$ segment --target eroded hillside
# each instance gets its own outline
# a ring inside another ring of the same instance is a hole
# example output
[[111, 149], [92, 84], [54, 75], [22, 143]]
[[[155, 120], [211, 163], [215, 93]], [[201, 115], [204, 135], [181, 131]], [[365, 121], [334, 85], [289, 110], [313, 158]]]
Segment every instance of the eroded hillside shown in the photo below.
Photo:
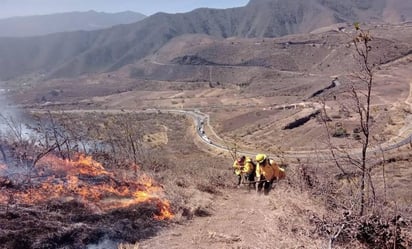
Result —
[[208, 9], [200, 9], [184, 14], [169, 14], [159, 13], [149, 17], [138, 23], [116, 27], [100, 31], [88, 32], [75, 32], [58, 34], [27, 39], [0, 38], [0, 57], [5, 59], [0, 62], [0, 78], [4, 80], [27, 74], [40, 73], [52, 78], [76, 76], [87, 73], [113, 71], [124, 65], [134, 62], [154, 53], [173, 38], [185, 34], [205, 34], [222, 38], [233, 37], [276, 37], [298, 33], [306, 33], [321, 27], [342, 22], [371, 21], [378, 23], [383, 23], [387, 21], [411, 21], [410, 11], [412, 3], [408, 0], [352, 1], [341, 2], [336, 0], [330, 1], [313, 0], [307, 1], [267, 0], [263, 1], [252, 1], [245, 7], [224, 10]]

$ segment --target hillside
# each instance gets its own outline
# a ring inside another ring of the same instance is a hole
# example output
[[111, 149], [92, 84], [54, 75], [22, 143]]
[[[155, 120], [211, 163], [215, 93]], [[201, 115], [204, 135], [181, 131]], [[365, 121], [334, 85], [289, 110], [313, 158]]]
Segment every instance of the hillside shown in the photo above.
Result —
[[137, 61], [155, 52], [173, 38], [185, 34], [205, 34], [222, 38], [235, 36], [242, 37], [275, 37], [298, 33], [304, 33], [328, 25], [342, 22], [365, 21], [385, 22], [390, 21], [407, 21], [412, 19], [411, 14], [412, 2], [405, 0], [353, 1], [342, 3], [336, 0], [287, 1], [283, 0], [253, 0], [245, 7], [222, 10], [212, 9], [199, 9], [183, 14], [169, 14], [159, 13], [149, 17], [137, 23], [115, 27], [100, 31], [63, 33], [31, 38], [0, 38], [0, 47], [0, 79], [8, 79], [22, 75], [39, 72], [44, 73], [49, 77], [69, 77], [86, 73], [110, 71], [117, 69], [126, 64]]
[[[370, 31], [373, 38], [370, 42], [371, 61], [375, 62], [371, 120], [373, 139], [368, 155], [367, 208], [365, 215], [359, 214], [361, 175], [356, 152], [364, 141], [357, 139], [359, 119], [347, 93], [357, 80], [359, 67], [351, 37], [355, 37], [356, 31], [352, 24], [333, 25], [309, 34], [293, 34], [275, 38], [223, 37], [201, 34], [186, 34], [172, 38], [149, 56], [110, 72], [87, 73], [78, 77], [43, 80], [29, 77], [7, 82], [0, 81], [0, 96], [16, 101], [13, 105], [25, 108], [32, 129], [40, 132], [40, 137], [30, 136], [30, 142], [19, 142], [19, 127], [12, 116], [3, 118], [3, 123], [16, 124], [17, 130], [0, 129], [0, 223], [6, 226], [0, 230], [0, 248], [104, 248], [131, 249], [198, 248], [211, 249], [234, 248], [356, 248], [365, 249], [388, 248], [412, 248], [411, 146], [412, 128], [412, 25], [408, 23], [394, 25], [373, 23], [360, 26]], [[286, 169], [287, 179], [275, 183], [268, 196], [258, 195], [246, 185], [237, 188], [228, 147], [241, 154], [265, 153]], [[63, 46], [72, 44], [71, 51], [104, 45], [107, 37], [96, 32], [76, 32], [76, 39], [63, 40], [64, 34], [57, 34], [37, 39], [60, 38]], [[76, 67], [85, 67], [109, 54], [109, 50], [103, 50], [83, 62], [79, 54]], [[120, 31], [114, 28], [106, 33], [122, 47]], [[348, 136], [327, 138], [327, 126], [333, 135], [343, 127]], [[323, 100], [328, 119], [324, 124], [319, 112]], [[147, 29], [147, 42], [159, 34]], [[334, 160], [329, 150], [334, 144], [338, 158]], [[85, 154], [90, 160], [78, 160], [76, 153]], [[52, 49], [69, 59], [55, 44]], [[177, 25], [169, 22], [155, 31]], [[33, 158], [44, 158], [31, 168]], [[42, 143], [43, 136], [50, 143]], [[58, 140], [64, 141], [59, 149]]]
[[[308, 108], [319, 100], [314, 97], [324, 92], [326, 96], [333, 94], [338, 99], [344, 99], [340, 92], [344, 89], [327, 89], [335, 77], [339, 78], [342, 84], [350, 82], [350, 75], [357, 70], [349, 37], [353, 35], [354, 27], [347, 27], [345, 31], [332, 30], [324, 33], [291, 35], [278, 38], [233, 38], [221, 39], [210, 36], [191, 34], [177, 37], [165, 45], [152, 56], [109, 73], [93, 73], [74, 78], [43, 80], [36, 81], [29, 78], [21, 81], [14, 88], [12, 84], [0, 84], [0, 88], [9, 88], [13, 99], [16, 103], [29, 105], [62, 104], [61, 108], [70, 108], [71, 104], [88, 103], [93, 107], [117, 108], [132, 109], [137, 107], [141, 109], [203, 109], [211, 112], [213, 126], [217, 132], [227, 139], [237, 135], [244, 146], [252, 150], [257, 144], [269, 150], [275, 150], [278, 143], [288, 150], [311, 149], [313, 139], [319, 138], [319, 123], [312, 119], [295, 129], [283, 129], [295, 121], [309, 114], [310, 108], [301, 109], [293, 107], [294, 103], [308, 102]], [[390, 109], [390, 104], [406, 98], [408, 93], [411, 50], [412, 26], [406, 25], [389, 25], [367, 26], [374, 38], [371, 43], [373, 52], [371, 59], [380, 65], [377, 70], [373, 101], [380, 105], [388, 105], [381, 110]], [[388, 115], [397, 115], [396, 111], [379, 115], [385, 125]], [[278, 106], [290, 104], [290, 110], [286, 110]], [[272, 145], [264, 144], [267, 137], [271, 138]], [[354, 129], [354, 123], [349, 123], [348, 130]], [[271, 127], [266, 131], [260, 127]], [[258, 116], [267, 117], [257, 120]], [[287, 141], [282, 137], [291, 137]], [[388, 130], [396, 127], [388, 126]], [[342, 117], [338, 112], [335, 116]]]
[[17, 17], [13, 17], [4, 19], [0, 19], [0, 37], [22, 37], [46, 35], [52, 33], [74, 31], [80, 30], [87, 31], [107, 28], [116, 25], [133, 23], [141, 20], [146, 17], [142, 14], [128, 11], [113, 14], [93, 11], [86, 12], [73, 12], [45, 15]]

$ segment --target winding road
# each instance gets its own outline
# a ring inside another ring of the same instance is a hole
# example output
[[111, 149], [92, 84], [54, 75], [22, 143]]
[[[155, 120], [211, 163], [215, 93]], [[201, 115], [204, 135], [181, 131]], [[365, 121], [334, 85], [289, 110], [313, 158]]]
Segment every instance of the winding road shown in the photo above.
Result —
[[[193, 111], [169, 110], [169, 112], [181, 113], [192, 117], [194, 121], [197, 134], [202, 141], [212, 147], [228, 152], [230, 150], [224, 145], [220, 144], [216, 141], [211, 141], [209, 137], [205, 133], [201, 132], [204, 131], [204, 127], [206, 124], [213, 133], [213, 129], [210, 125], [209, 121], [210, 119], [208, 115], [200, 112], [199, 110]], [[399, 139], [393, 139], [389, 142], [384, 143], [368, 150], [371, 153], [381, 151], [390, 151], [408, 144], [412, 144], [412, 122], [407, 122], [406, 122], [404, 127], [401, 129], [405, 130], [395, 138]], [[309, 158], [314, 156], [314, 151], [285, 151], [285, 158]], [[244, 151], [238, 151], [238, 153], [247, 155], [248, 156], [252, 156], [256, 155], [256, 152]], [[325, 152], [329, 153], [330, 150], [326, 149], [322, 150], [318, 150], [315, 152]], [[222, 141], [224, 140], [220, 138], [215, 132], [213, 136], [218, 137]], [[353, 155], [359, 154], [359, 152], [355, 152], [352, 150]], [[408, 118], [412, 121], [412, 116]], [[294, 106], [295, 104], [289, 105]]]

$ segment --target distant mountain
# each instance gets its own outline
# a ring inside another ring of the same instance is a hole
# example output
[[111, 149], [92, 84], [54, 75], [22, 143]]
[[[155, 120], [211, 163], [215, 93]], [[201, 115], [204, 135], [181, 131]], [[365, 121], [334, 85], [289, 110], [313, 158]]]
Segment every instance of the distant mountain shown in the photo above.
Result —
[[145, 16], [139, 13], [129, 11], [117, 13], [107, 13], [92, 11], [86, 12], [73, 12], [56, 14], [20, 17], [15, 17], [4, 19], [0, 19], [0, 37], [20, 37], [44, 35], [52, 33], [83, 30], [87, 31], [106, 28], [120, 24], [130, 24], [142, 20]]
[[303, 0], [251, 0], [238, 20], [241, 24], [236, 32], [250, 37], [259, 36], [268, 37], [281, 36], [296, 33], [306, 33], [323, 26], [328, 26], [335, 23], [342, 23], [346, 22], [353, 23], [354, 21], [363, 22], [399, 22], [412, 21], [412, 0]]
[[243, 37], [277, 37], [289, 34], [309, 32], [320, 27], [342, 22], [387, 22], [412, 21], [412, 0], [406, 0], [252, 0], [244, 7], [222, 10], [202, 8], [183, 14], [171, 14], [159, 13], [132, 24], [116, 26], [108, 29], [96, 31], [63, 33], [31, 38], [0, 38], [0, 79], [6, 79], [28, 73], [39, 72], [47, 73], [50, 77], [69, 77], [92, 72], [110, 71], [143, 58], [155, 52], [173, 38], [185, 34], [205, 34], [221, 38], [234, 36]]

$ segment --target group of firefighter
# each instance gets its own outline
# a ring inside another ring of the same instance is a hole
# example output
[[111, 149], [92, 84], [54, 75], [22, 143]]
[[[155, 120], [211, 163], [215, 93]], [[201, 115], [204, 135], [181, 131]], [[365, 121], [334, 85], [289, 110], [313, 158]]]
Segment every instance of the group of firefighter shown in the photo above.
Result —
[[233, 164], [233, 168], [234, 172], [237, 176], [237, 186], [239, 187], [243, 184], [248, 184], [250, 188], [255, 188], [258, 193], [262, 192], [266, 195], [268, 194], [274, 182], [284, 178], [285, 176], [285, 170], [276, 164], [274, 160], [269, 158], [266, 154], [256, 154], [255, 161], [248, 157], [243, 155], [235, 160]]

